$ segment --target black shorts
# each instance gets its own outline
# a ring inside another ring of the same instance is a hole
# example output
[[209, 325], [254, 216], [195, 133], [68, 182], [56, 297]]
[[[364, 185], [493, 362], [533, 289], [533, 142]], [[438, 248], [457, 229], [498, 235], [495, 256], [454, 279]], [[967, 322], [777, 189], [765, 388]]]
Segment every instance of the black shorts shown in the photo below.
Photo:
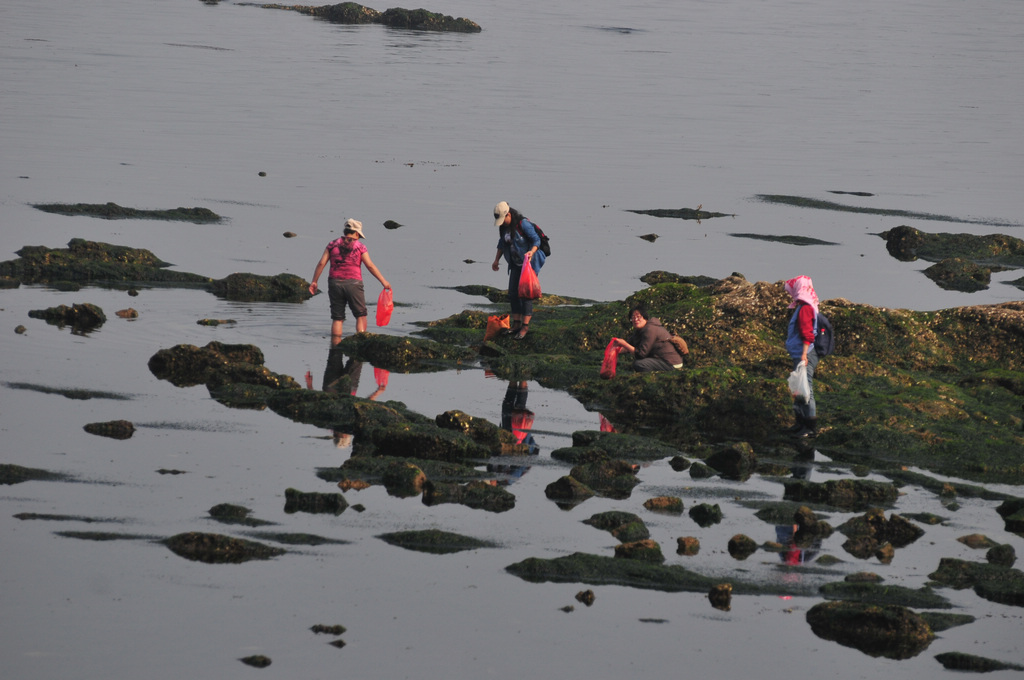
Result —
[[332, 320], [345, 320], [346, 316], [345, 312], [346, 306], [351, 309], [353, 315], [356, 319], [367, 316], [367, 309], [365, 301], [363, 280], [357, 279], [329, 279], [328, 287], [331, 315]]

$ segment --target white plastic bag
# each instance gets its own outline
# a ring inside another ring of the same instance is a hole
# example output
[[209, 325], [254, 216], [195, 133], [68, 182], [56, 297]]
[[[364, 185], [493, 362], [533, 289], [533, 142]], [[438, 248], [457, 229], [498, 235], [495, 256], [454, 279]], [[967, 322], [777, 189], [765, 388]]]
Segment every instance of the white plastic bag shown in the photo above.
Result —
[[796, 368], [789, 376], [788, 380], [791, 393], [795, 399], [801, 403], [808, 403], [811, 395], [809, 382], [807, 376], [807, 367], [806, 363], [800, 363]]

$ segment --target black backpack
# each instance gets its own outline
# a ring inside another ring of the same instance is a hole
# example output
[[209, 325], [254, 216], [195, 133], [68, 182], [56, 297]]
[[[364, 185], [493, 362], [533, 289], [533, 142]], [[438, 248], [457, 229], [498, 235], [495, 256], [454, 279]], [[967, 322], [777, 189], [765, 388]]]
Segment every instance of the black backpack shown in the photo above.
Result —
[[829, 319], [822, 313], [818, 311], [815, 321], [816, 331], [814, 345], [816, 354], [820, 357], [823, 357], [833, 353], [835, 340], [833, 328]]
[[[539, 250], [543, 252], [546, 257], [551, 255], [551, 250], [548, 237], [541, 228], [541, 227], [531, 220], [530, 221], [533, 225], [540, 240]], [[516, 225], [521, 235], [523, 233], [520, 225]]]

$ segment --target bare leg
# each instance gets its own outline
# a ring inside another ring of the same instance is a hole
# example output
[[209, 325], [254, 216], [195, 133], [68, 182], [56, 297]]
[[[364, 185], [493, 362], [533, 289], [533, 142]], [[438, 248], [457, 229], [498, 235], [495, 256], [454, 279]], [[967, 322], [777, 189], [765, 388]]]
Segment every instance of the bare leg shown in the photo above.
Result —
[[367, 331], [368, 323], [367, 316], [363, 316], [361, 317], [357, 317], [356, 322], [357, 329], [357, 333], [364, 333]]
[[343, 324], [343, 320], [332, 320], [331, 333], [332, 337], [331, 340], [333, 345], [337, 345], [340, 341], [342, 337]]

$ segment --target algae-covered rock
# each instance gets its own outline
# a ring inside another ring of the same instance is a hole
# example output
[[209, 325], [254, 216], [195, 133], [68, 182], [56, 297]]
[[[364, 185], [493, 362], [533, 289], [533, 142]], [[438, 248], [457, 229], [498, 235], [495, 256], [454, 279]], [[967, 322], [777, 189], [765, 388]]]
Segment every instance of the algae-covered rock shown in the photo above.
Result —
[[723, 583], [712, 586], [708, 594], [708, 598], [713, 608], [723, 611], [731, 611], [731, 606], [732, 594], [733, 588], [731, 583]]
[[755, 541], [746, 535], [740, 534], [736, 534], [728, 541], [727, 548], [730, 555], [737, 560], [744, 560], [751, 555], [757, 550], [757, 545]]
[[468, 550], [491, 547], [496, 547], [494, 543], [450, 532], [434, 529], [393, 532], [379, 535], [379, 538], [390, 544], [417, 551], [438, 554], [448, 554]]
[[224, 278], [212, 281], [207, 287], [210, 292], [219, 297], [233, 301], [254, 302], [258, 301], [275, 302], [301, 302], [310, 298], [309, 283], [300, 277], [290, 274], [283, 273], [273, 276], [267, 276], [248, 273], [234, 273]]
[[703, 210], [701, 205], [695, 209], [689, 208], [659, 209], [635, 209], [627, 210], [627, 212], [665, 218], [670, 218], [699, 221], [713, 218], [730, 216], [734, 217], [736, 215], [717, 212], [707, 211]]
[[427, 339], [364, 333], [359, 333], [344, 338], [337, 347], [347, 355], [370, 363], [374, 366], [392, 371], [411, 372], [426, 372], [458, 367], [476, 360], [476, 354], [471, 348], [446, 345]]
[[649, 539], [644, 539], [614, 546], [614, 554], [615, 558], [637, 560], [661, 564], [665, 559], [658, 543]]
[[0, 484], [12, 485], [29, 481], [53, 481], [63, 479], [63, 475], [40, 469], [30, 468], [12, 464], [0, 464]]
[[718, 471], [724, 478], [736, 480], [743, 480], [749, 477], [757, 467], [757, 458], [750, 444], [746, 442], [741, 442], [726, 447], [717, 451], [705, 459], [706, 464]]
[[271, 665], [272, 661], [270, 658], [264, 655], [251, 655], [238, 659], [243, 663], [250, 666], [258, 668], [265, 668]]
[[302, 492], [288, 487], [285, 491], [286, 502], [284, 508], [285, 513], [290, 514], [301, 512], [316, 514], [321, 513], [339, 515], [349, 506], [341, 493]]
[[1024, 666], [1016, 663], [1006, 662], [960, 652], [947, 652], [938, 654], [935, 658], [945, 669], [950, 670], [985, 673], [1004, 670], [1017, 671], [1024, 671]]
[[379, 24], [392, 28], [413, 30], [474, 33], [482, 31], [478, 24], [465, 18], [455, 18], [421, 9], [412, 10], [400, 8], [391, 8], [383, 12], [352, 2], [344, 2], [332, 5], [316, 6], [269, 4], [261, 4], [263, 8], [292, 10], [334, 23], [355, 25], [366, 24]]
[[263, 366], [263, 353], [254, 345], [236, 345], [212, 342], [201, 348], [191, 345], [178, 345], [172, 348], [157, 351], [148, 362], [149, 370], [159, 379], [166, 380], [179, 387], [186, 387], [205, 383], [212, 392], [225, 386], [239, 383], [262, 386], [274, 389], [300, 389], [299, 384], [289, 376], [273, 373]]
[[628, 461], [654, 461], [679, 456], [680, 450], [650, 437], [632, 434], [586, 430], [580, 430], [572, 433], [572, 446], [604, 450], [610, 457]]
[[106, 320], [106, 316], [99, 306], [89, 303], [76, 303], [70, 306], [62, 305], [41, 310], [30, 310], [27, 315], [31, 318], [42, 319], [48, 323], [62, 328], [66, 325], [79, 332], [88, 332], [101, 326]]
[[895, 513], [890, 514], [890, 518], [886, 519], [883, 511], [877, 508], [873, 508], [861, 516], [852, 518], [839, 527], [839, 531], [850, 538], [863, 537], [869, 537], [875, 539], [879, 544], [888, 542], [896, 548], [902, 548], [912, 543], [925, 534], [924, 530]]
[[642, 519], [638, 516], [632, 513], [621, 511], [608, 511], [598, 513], [583, 521], [583, 523], [608, 532], [622, 543], [629, 543], [646, 539], [650, 537], [649, 531]]
[[675, 565], [657, 564], [640, 560], [619, 559], [582, 553], [574, 553], [567, 556], [552, 559], [530, 558], [506, 567], [506, 571], [527, 581], [538, 582], [585, 583], [592, 585], [618, 585], [669, 592], [706, 592], [715, 582], [709, 578]]
[[549, 499], [559, 503], [579, 503], [595, 495], [594, 491], [584, 484], [571, 476], [566, 475], [545, 486], [545, 496]]
[[677, 554], [689, 556], [693, 556], [698, 554], [700, 550], [700, 542], [698, 538], [690, 536], [677, 538]]
[[682, 499], [676, 496], [658, 496], [646, 500], [643, 505], [647, 509], [652, 511], [673, 514], [682, 514], [684, 507]]
[[88, 216], [111, 220], [118, 219], [147, 219], [169, 221], [183, 221], [198, 224], [215, 223], [221, 221], [221, 217], [209, 209], [197, 207], [189, 208], [179, 207], [174, 209], [156, 210], [148, 210], [123, 207], [113, 202], [102, 204], [34, 204], [35, 208], [45, 212], [71, 216]]
[[256, 527], [274, 524], [271, 522], [250, 517], [252, 510], [243, 506], [227, 503], [221, 503], [210, 508], [208, 512], [211, 517], [220, 523]]
[[716, 504], [701, 503], [692, 507], [689, 511], [689, 516], [700, 526], [705, 528], [721, 522], [723, 516], [720, 506]]
[[880, 505], [890, 505], [897, 499], [899, 492], [893, 484], [869, 480], [851, 479], [841, 479], [817, 483], [804, 480], [787, 480], [784, 484], [784, 498], [792, 501], [819, 503], [846, 509], [857, 509]]
[[47, 283], [57, 281], [72, 281], [81, 283], [108, 284], [123, 282], [152, 282], [197, 287], [205, 286], [212, 280], [198, 275], [168, 270], [170, 264], [159, 259], [148, 250], [91, 241], [77, 238], [70, 240], [66, 249], [53, 249], [42, 246], [25, 246], [16, 252], [20, 259], [0, 262], [0, 275], [28, 283]]
[[480, 509], [490, 512], [500, 513], [513, 509], [515, 505], [515, 496], [503, 487], [483, 481], [476, 481], [463, 484], [436, 482], [428, 480], [424, 485], [423, 496], [423, 504], [430, 506], [445, 503], [458, 503], [474, 509]]
[[948, 609], [952, 607], [948, 600], [933, 592], [930, 588], [912, 589], [900, 586], [882, 584], [866, 580], [826, 583], [820, 587], [820, 593], [827, 599], [885, 605], [897, 605], [919, 609]]
[[635, 474], [636, 470], [633, 465], [624, 461], [603, 459], [577, 465], [572, 468], [569, 476], [578, 481], [599, 495], [619, 499], [629, 498], [632, 490], [639, 482]]
[[939, 568], [928, 576], [939, 583], [958, 589], [972, 587], [977, 595], [985, 599], [1003, 604], [1015, 606], [1024, 606], [1024, 572], [999, 564], [970, 562], [954, 558], [941, 558]]
[[256, 542], [215, 534], [196, 532], [189, 532], [173, 536], [164, 542], [175, 554], [190, 560], [213, 564], [222, 563], [238, 563], [254, 560], [265, 560], [286, 553], [283, 549], [269, 546]]
[[946, 258], [924, 270], [924, 274], [943, 289], [970, 293], [987, 289], [991, 280], [991, 273], [1002, 269], [984, 266], [961, 258]]
[[88, 433], [109, 438], [123, 440], [131, 438], [135, 431], [135, 427], [130, 421], [124, 420], [111, 421], [92, 423], [87, 424], [82, 428]]
[[927, 623], [918, 615], [909, 609], [896, 605], [878, 605], [841, 601], [820, 603], [808, 610], [806, 618], [814, 634], [821, 638], [854, 648], [870, 656], [894, 659], [907, 659], [918, 655], [930, 645], [934, 635]]

